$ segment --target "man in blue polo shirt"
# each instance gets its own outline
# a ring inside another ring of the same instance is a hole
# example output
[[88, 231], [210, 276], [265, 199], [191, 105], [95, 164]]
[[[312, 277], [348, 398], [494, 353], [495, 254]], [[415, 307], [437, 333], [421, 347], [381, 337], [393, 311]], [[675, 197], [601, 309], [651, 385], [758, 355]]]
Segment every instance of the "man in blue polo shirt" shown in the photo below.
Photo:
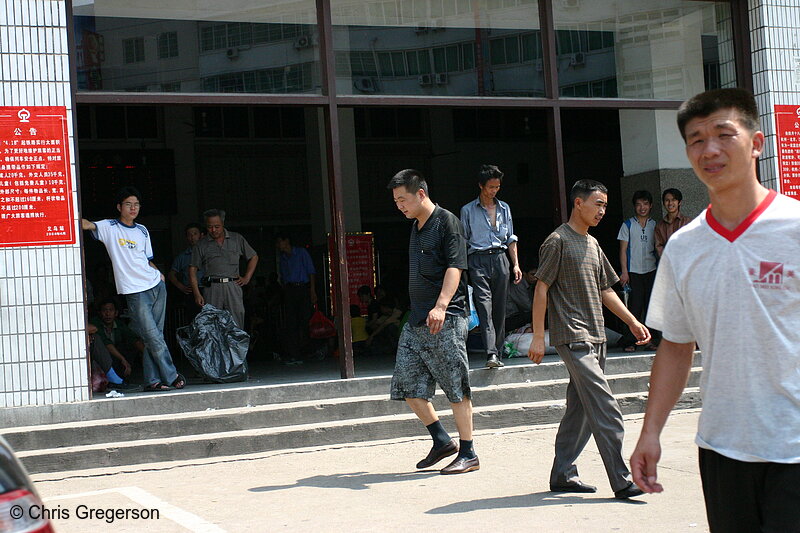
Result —
[[309, 253], [305, 248], [293, 246], [290, 237], [286, 235], [278, 235], [276, 239], [276, 246], [279, 253], [279, 270], [284, 299], [284, 316], [285, 320], [284, 339], [284, 357], [290, 361], [299, 359], [307, 351], [309, 342], [308, 331], [308, 324], [312, 314], [313, 308], [317, 301], [315, 282], [316, 271]]

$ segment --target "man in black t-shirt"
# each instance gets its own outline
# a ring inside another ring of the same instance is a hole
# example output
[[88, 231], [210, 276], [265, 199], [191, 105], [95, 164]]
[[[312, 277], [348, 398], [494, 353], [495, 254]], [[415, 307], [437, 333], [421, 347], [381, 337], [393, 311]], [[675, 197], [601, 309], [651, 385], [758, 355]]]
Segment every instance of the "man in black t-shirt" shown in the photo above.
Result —
[[[391, 399], [405, 400], [428, 429], [433, 439], [433, 446], [427, 456], [417, 464], [417, 468], [427, 468], [447, 457], [458, 453], [457, 458], [441, 470], [442, 474], [464, 473], [479, 469], [479, 462], [472, 441], [472, 409], [466, 346], [467, 329], [466, 286], [464, 271], [467, 267], [467, 253], [463, 227], [456, 216], [434, 204], [429, 198], [427, 184], [419, 171], [408, 169], [396, 174], [389, 183], [396, 207], [409, 219], [413, 219], [409, 247], [409, 294], [411, 306], [408, 321], [401, 331], [391, 389]], [[456, 443], [444, 429], [431, 403], [438, 382], [451, 404], [460, 442]]]

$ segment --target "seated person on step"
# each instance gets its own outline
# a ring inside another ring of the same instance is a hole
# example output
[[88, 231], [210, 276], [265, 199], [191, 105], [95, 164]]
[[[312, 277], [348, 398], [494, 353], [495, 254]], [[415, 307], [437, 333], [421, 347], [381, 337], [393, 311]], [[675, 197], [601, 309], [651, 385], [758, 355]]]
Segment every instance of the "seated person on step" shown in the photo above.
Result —
[[93, 318], [91, 322], [97, 329], [98, 336], [111, 355], [114, 368], [121, 377], [127, 378], [131, 375], [134, 364], [138, 364], [141, 359], [145, 347], [143, 342], [131, 328], [119, 319], [119, 314], [115, 300], [110, 298], [102, 302], [100, 306], [100, 317]]

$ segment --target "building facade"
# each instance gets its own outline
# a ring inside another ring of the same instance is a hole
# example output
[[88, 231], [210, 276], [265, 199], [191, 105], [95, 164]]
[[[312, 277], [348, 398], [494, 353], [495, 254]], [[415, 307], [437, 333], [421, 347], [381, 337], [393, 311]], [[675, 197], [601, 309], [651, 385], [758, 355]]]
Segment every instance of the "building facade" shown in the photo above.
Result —
[[[657, 0], [234, 0], [224, 3], [196, 0], [170, 5], [142, 0], [7, 0], [0, 9], [0, 106], [14, 121], [20, 112], [63, 107], [69, 189], [57, 201], [68, 208], [74, 242], [22, 243], [0, 230], [0, 391], [0, 408], [88, 400], [90, 396], [85, 327], [87, 315], [86, 279], [99, 291], [109, 277], [101, 246], [83, 240], [78, 219], [114, 217], [114, 190], [131, 183], [143, 192], [141, 220], [152, 232], [157, 263], [164, 272], [183, 245], [181, 228], [211, 206], [229, 211], [229, 226], [245, 234], [262, 257], [262, 276], [274, 269], [273, 235], [280, 231], [308, 244], [321, 264], [326, 252], [332, 265], [327, 292], [340, 310], [347, 307], [346, 231], [374, 232], [384, 281], [403, 290], [407, 226], [392, 205], [384, 184], [398, 169], [414, 167], [428, 174], [434, 200], [453, 211], [477, 194], [475, 170], [480, 163], [498, 163], [506, 172], [502, 195], [513, 204], [522, 261], [534, 258], [539, 243], [567, 214], [566, 191], [573, 180], [586, 176], [606, 182], [612, 195], [608, 219], [620, 220], [631, 212], [628, 199], [634, 190], [647, 188], [657, 197], [664, 188], [677, 186], [684, 192], [686, 212], [694, 216], [708, 203], [703, 189], [692, 176], [675, 123], [675, 111], [682, 100], [709, 88], [741, 86], [754, 90], [768, 143], [759, 168], [763, 183], [778, 189], [779, 175], [775, 105], [800, 105], [800, 2]], [[36, 201], [24, 202], [10, 151], [13, 129], [0, 132], [6, 167], [0, 161], [0, 215], [19, 226], [19, 213], [37, 213]], [[337, 316], [342, 377], [354, 375], [348, 316]], [[616, 224], [610, 222], [597, 233], [602, 244], [615, 245]], [[327, 233], [333, 233], [334, 247], [327, 248]]]

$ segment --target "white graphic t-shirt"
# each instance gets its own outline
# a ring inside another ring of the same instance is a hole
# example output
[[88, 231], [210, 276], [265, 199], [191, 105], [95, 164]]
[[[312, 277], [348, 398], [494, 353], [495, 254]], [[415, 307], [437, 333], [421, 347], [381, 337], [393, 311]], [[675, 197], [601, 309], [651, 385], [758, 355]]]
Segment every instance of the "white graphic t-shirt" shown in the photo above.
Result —
[[656, 222], [652, 219], [648, 219], [644, 228], [640, 225], [636, 217], [631, 217], [623, 222], [618, 233], [617, 239], [628, 243], [626, 252], [627, 258], [627, 268], [629, 273], [644, 274], [651, 272], [657, 268], [657, 257], [655, 249], [655, 232]]
[[713, 217], [713, 206], [671, 237], [662, 256], [650, 302], [646, 325], [663, 332], [663, 338], [676, 343], [698, 342], [703, 354], [703, 372], [700, 385], [703, 402], [696, 443], [732, 459], [749, 462], [800, 463], [800, 202], [771, 191], [765, 200], [733, 231], [726, 230]]
[[149, 262], [153, 257], [152, 246], [148, 230], [142, 225], [136, 223], [132, 226], [128, 226], [116, 219], [108, 219], [94, 222], [97, 228], [92, 234], [95, 238], [104, 243], [112, 262], [118, 294], [128, 294], [140, 292], [154, 288], [161, 280], [161, 276], [159, 271], [150, 266]]

